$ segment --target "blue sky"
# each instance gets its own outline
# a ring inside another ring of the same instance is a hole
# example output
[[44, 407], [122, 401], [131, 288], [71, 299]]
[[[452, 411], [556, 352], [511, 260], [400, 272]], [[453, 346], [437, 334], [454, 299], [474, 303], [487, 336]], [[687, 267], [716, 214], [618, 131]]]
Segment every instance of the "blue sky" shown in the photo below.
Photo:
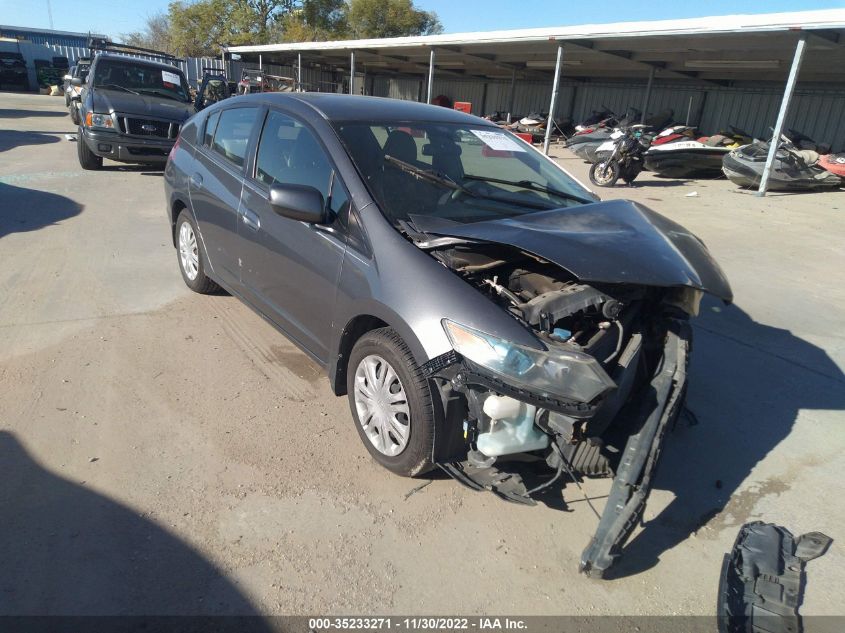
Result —
[[[845, 7], [845, 0], [708, 0], [704, 2], [687, 0], [653, 0], [649, 2], [634, 2], [630, 0], [605, 0], [599, 4], [588, 2], [565, 2], [558, 0], [532, 0], [520, 3], [513, 0], [415, 0], [418, 7], [437, 12], [447, 32], [567, 25], [621, 21], [666, 19], [737, 13], [759, 13]], [[146, 17], [167, 8], [168, 0], [51, 0], [54, 28], [61, 30], [104, 33], [113, 37], [142, 28]], [[49, 28], [47, 0], [0, 0], [0, 24]]]

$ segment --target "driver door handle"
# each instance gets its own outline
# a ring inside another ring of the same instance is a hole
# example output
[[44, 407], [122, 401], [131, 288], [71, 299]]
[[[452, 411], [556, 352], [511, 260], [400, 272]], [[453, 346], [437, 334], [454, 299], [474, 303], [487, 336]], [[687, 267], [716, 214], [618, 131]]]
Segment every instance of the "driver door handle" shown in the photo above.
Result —
[[248, 209], [242, 209], [241, 214], [243, 223], [252, 230], [256, 231], [260, 230], [260, 219], [258, 214]]

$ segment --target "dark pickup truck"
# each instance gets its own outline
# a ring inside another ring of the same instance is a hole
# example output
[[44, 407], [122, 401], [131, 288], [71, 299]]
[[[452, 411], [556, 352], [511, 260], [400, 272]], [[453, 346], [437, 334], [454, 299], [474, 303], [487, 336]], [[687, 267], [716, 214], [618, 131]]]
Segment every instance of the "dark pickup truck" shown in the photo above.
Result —
[[78, 154], [80, 165], [87, 170], [100, 169], [104, 158], [125, 163], [157, 163], [164, 164], [184, 122], [195, 112], [187, 82], [181, 70], [169, 64], [101, 51], [94, 59], [86, 79], [72, 78], [72, 85], [84, 85], [81, 96], [78, 142]]

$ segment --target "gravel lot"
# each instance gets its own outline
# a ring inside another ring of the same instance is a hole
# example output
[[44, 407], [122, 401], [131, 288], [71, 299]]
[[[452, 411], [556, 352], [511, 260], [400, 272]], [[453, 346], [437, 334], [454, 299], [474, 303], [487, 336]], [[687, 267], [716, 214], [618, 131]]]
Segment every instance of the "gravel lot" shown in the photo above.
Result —
[[[181, 281], [166, 219], [160, 171], [110, 164], [100, 173], [82, 171], [65, 133], [75, 132], [60, 98], [0, 93], [0, 600], [0, 614], [362, 613], [367, 614], [713, 614], [721, 559], [745, 521], [760, 519], [785, 525], [796, 534], [820, 530], [836, 541], [827, 555], [809, 564], [804, 614], [845, 614], [845, 526], [842, 480], [845, 462], [845, 192], [755, 197], [724, 181], [682, 183], [644, 176], [637, 187], [598, 192], [606, 197], [631, 197], [687, 226], [705, 240], [733, 283], [736, 306], [707, 303], [697, 324], [688, 404], [699, 424], [683, 420], [669, 440], [644, 527], [635, 534], [613, 580], [595, 581], [576, 574], [579, 556], [597, 521], [572, 484], [534, 508], [510, 505], [441, 477], [408, 497], [421, 482], [393, 476], [371, 461], [356, 435], [345, 398], [334, 398], [320, 369], [256, 315], [230, 296], [195, 296]], [[585, 165], [559, 149], [560, 164], [586, 181]], [[586, 481], [585, 488], [600, 507], [610, 482]]]

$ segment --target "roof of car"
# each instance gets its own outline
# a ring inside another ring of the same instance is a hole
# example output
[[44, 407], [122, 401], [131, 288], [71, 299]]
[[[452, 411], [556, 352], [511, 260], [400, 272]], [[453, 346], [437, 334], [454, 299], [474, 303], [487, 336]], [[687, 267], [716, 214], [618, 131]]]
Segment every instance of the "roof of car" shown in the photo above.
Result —
[[400, 122], [421, 121], [472, 124], [477, 125], [490, 123], [481, 118], [448, 108], [404, 100], [376, 97], [327, 93], [263, 93], [262, 96], [271, 102], [277, 102], [281, 105], [287, 100], [296, 100], [308, 104], [330, 121], [359, 121]]

